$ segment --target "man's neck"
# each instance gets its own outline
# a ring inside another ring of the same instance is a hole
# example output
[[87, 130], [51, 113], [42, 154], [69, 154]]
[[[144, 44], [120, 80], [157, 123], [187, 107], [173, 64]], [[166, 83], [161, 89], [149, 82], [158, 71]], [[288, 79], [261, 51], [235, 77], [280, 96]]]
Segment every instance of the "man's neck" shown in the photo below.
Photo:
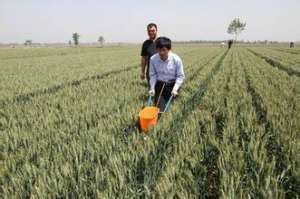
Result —
[[163, 59], [160, 57], [161, 60], [165, 62], [166, 61], [169, 59], [171, 52], [170, 50], [166, 58], [164, 59]]
[[157, 36], [154, 38], [148, 38], [152, 41], [155, 41], [158, 37]]

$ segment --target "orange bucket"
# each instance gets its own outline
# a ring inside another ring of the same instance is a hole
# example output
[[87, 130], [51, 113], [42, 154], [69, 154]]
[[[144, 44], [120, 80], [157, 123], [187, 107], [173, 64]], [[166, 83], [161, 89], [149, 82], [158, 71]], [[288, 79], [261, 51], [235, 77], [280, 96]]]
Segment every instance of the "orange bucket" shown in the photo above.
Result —
[[156, 125], [157, 124], [158, 114], [160, 110], [159, 108], [152, 106], [148, 107], [145, 107], [141, 112], [140, 110], [139, 117], [140, 127], [143, 132], [148, 132], [148, 129], [152, 126]]

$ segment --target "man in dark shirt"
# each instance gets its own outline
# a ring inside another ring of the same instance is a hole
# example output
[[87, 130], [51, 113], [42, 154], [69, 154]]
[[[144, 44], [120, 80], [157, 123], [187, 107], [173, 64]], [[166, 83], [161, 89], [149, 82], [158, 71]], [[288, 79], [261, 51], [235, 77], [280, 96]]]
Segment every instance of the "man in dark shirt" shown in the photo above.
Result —
[[[151, 23], [147, 25], [147, 30], [149, 38], [148, 40], [144, 41], [141, 52], [141, 70], [140, 77], [143, 81], [144, 80], [146, 76], [148, 83], [149, 86], [150, 77], [149, 76], [149, 64], [151, 56], [155, 54], [157, 52], [156, 49], [155, 41], [158, 36], [157, 35], [157, 25], [153, 23]], [[146, 69], [147, 66], [147, 71]]]

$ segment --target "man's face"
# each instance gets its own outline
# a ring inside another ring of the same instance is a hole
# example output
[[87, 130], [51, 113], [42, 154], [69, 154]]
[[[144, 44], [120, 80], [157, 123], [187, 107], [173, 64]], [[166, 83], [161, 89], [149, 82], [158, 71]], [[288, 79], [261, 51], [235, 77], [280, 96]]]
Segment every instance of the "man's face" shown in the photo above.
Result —
[[151, 40], [154, 40], [156, 38], [157, 34], [157, 28], [156, 30], [155, 26], [151, 26], [153, 27], [148, 28], [148, 35]]
[[160, 57], [163, 61], [167, 60], [168, 56], [168, 54], [170, 50], [169, 50], [165, 47], [161, 49], [157, 49]]

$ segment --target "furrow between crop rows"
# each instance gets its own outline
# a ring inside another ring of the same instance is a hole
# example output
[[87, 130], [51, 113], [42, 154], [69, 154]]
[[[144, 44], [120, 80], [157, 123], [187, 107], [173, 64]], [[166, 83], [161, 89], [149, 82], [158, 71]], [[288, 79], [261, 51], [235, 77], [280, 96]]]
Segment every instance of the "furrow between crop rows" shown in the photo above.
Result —
[[[177, 143], [186, 118], [188, 118], [189, 114], [200, 104], [201, 100], [214, 76], [217, 74], [221, 67], [223, 61], [227, 55], [228, 51], [225, 52], [219, 59], [211, 71], [203, 81], [199, 85], [197, 89], [188, 99], [183, 101], [181, 106], [183, 106], [179, 114], [174, 116], [171, 124], [167, 131], [172, 133], [166, 133], [159, 138], [157, 146], [153, 150], [149, 152], [147, 159], [147, 163], [148, 167], [140, 167], [141, 163], [137, 163], [137, 168], [132, 170], [136, 170], [140, 174], [136, 177], [144, 180], [137, 180], [144, 185], [145, 176], [143, 175], [147, 174], [148, 178], [150, 176], [151, 180], [147, 186], [151, 191], [154, 187], [156, 182], [161, 175], [164, 169], [163, 167], [167, 157], [172, 154], [174, 149], [175, 148], [171, 147]], [[143, 162], [146, 160], [142, 157], [138, 162]], [[141, 175], [143, 177], [137, 177]]]
[[137, 65], [138, 46], [94, 48], [37, 49], [0, 49], [0, 105], [0, 132], [2, 136], [0, 140], [0, 192], [3, 198], [19, 198], [20, 196], [30, 198], [186, 198], [297, 198], [300, 194], [300, 144], [299, 140], [300, 118], [300, 86], [298, 49], [289, 49], [277, 46], [235, 45], [229, 51], [225, 48], [194, 44], [175, 44], [173, 49], [183, 60], [186, 78], [178, 97], [172, 103], [167, 113], [162, 114], [157, 124], [150, 129], [147, 136], [139, 132], [137, 128], [138, 113], [145, 106], [148, 96], [148, 88], [146, 82], [138, 79], [139, 69]]
[[[221, 94], [222, 92], [223, 99], [216, 97], [215, 99], [223, 102], [224, 97], [226, 94], [227, 86], [230, 76], [232, 56], [227, 56], [223, 62], [219, 72], [214, 76], [205, 93], [197, 106], [194, 107], [183, 120], [182, 124], [178, 124], [183, 127], [173, 131], [167, 130], [165, 131], [173, 133], [167, 137], [168, 141], [172, 135], [175, 134], [176, 138], [170, 140], [173, 142], [168, 142], [168, 148], [163, 151], [165, 159], [159, 171], [160, 173], [154, 185], [153, 193], [159, 193], [154, 197], [165, 197], [174, 193], [176, 193], [173, 197], [192, 198], [200, 196], [204, 198], [215, 198], [220, 196], [221, 192], [220, 186], [221, 180], [221, 172], [218, 163], [219, 161], [220, 151], [217, 145], [222, 145], [222, 137], [221, 135], [226, 124], [225, 118], [227, 116], [223, 114], [223, 119], [215, 118], [220, 116], [205, 108], [209, 98], [211, 98], [207, 96], [212, 90], [217, 89]], [[214, 128], [209, 127], [212, 124]], [[159, 168], [159, 164], [155, 167]]]
[[[74, 80], [50, 87], [32, 92], [22, 94], [15, 96], [11, 99], [6, 99], [0, 100], [0, 108], [2, 105], [2, 107], [15, 103], [25, 103], [32, 100], [32, 98], [43, 95], [49, 95], [57, 93], [59, 91], [69, 87], [75, 87], [79, 86], [83, 83], [89, 81], [100, 80], [109, 77], [113, 75], [117, 75], [127, 71], [130, 71], [138, 68], [140, 66], [127, 66], [129, 67], [114, 70], [106, 72], [101, 74], [97, 74], [90, 76], [85, 77], [81, 79], [75, 80]], [[186, 52], [182, 55], [188, 55], [193, 53], [197, 50], [192, 50], [190, 51]]]
[[[99, 124], [97, 125], [93, 125], [93, 123], [87, 127], [81, 126], [81, 123], [75, 125], [80, 125], [77, 129], [81, 131], [76, 131], [74, 132], [71, 128], [70, 135], [78, 136], [82, 137], [85, 133], [85, 129], [88, 131], [90, 131], [90, 135], [96, 136], [95, 131], [94, 133], [93, 127], [98, 126], [99, 128]], [[24, 139], [27, 139], [20, 142], [21, 146], [18, 149], [28, 146], [27, 138]], [[105, 129], [108, 130], [110, 129], [110, 131], [114, 129], [108, 128], [109, 123], [106, 124], [102, 125], [103, 126], [102, 129], [105, 130]], [[63, 131], [67, 130], [66, 129], [62, 129], [62, 121], [59, 122], [60, 126], [57, 127]], [[59, 146], [55, 144], [57, 141], [58, 140], [53, 140], [51, 149], [52, 147], [57, 148], [53, 146]], [[70, 143], [70, 141], [73, 142], [72, 139], [65, 139], [68, 137], [65, 137], [64, 140], [66, 140], [66, 143]], [[38, 153], [35, 153], [35, 155], [33, 154], [29, 155], [29, 154], [27, 155], [33, 157], [35, 156], [39, 157]], [[123, 108], [125, 112], [121, 114], [127, 115], [126, 112], [127, 111]], [[42, 138], [40, 134], [39, 139], [40, 140], [44, 140], [43, 137]], [[60, 153], [61, 149], [56, 149], [59, 150], [55, 153]], [[63, 111], [63, 106], [61, 106], [60, 111]], [[48, 136], [54, 133], [55, 132], [49, 132], [49, 134]], [[110, 117], [105, 119], [108, 120], [113, 117], [109, 116]], [[19, 167], [18, 170], [21, 171], [22, 167]], [[74, 155], [70, 155], [69, 158], [72, 158], [73, 156]], [[133, 81], [132, 84], [135, 84], [136, 81]], [[40, 147], [44, 146], [43, 145], [41, 142]], [[135, 103], [133, 99], [131, 103]], [[104, 133], [100, 131], [99, 134]], [[97, 117], [92, 120], [96, 119], [97, 122]], [[114, 142], [112, 139], [110, 142]], [[104, 146], [107, 147], [106, 143]], [[138, 106], [138, 104], [134, 105], [137, 106]], [[64, 132], [67, 133], [68, 133], [68, 131]], [[192, 69], [191, 74], [193, 71]], [[44, 137], [45, 139], [47, 138], [45, 137]], [[23, 142], [24, 144], [24, 145], [22, 144]], [[43, 151], [42, 149], [41, 153]], [[102, 165], [105, 166], [105, 164]], [[90, 118], [85, 118], [88, 119]], [[52, 139], [51, 137], [50, 140]], [[23, 164], [22, 162], [21, 165]], [[54, 95], [53, 97], [55, 97]], [[127, 104], [126, 106], [128, 106]], [[96, 122], [95, 124], [97, 124]], [[118, 133], [120, 133], [119, 131]], [[25, 144], [24, 142], [25, 140]], [[64, 148], [63, 150], [65, 150]], [[13, 155], [12, 157], [14, 157]], [[126, 76], [127, 78], [127, 75]], [[128, 114], [128, 111], [127, 112]], [[84, 123], [83, 124], [84, 126]]]
[[289, 53], [295, 55], [300, 55], [300, 51], [295, 51], [287, 49], [276, 48], [272, 48], [272, 50], [275, 50], [280, 52]]
[[68, 87], [79, 86], [83, 83], [87, 81], [96, 80], [100, 80], [110, 76], [113, 75], [132, 70], [138, 68], [138, 66], [131, 66], [124, 69], [115, 70], [101, 74], [91, 76], [83, 78], [84, 79], [75, 80], [58, 85], [53, 86], [46, 89], [40, 90], [34, 92], [23, 94], [18, 95], [14, 97], [11, 99], [5, 100], [1, 100], [0, 103], [0, 107], [9, 106], [10, 104], [17, 103], [25, 103], [31, 100], [35, 97], [47, 94], [54, 94], [63, 89], [64, 89]]
[[297, 179], [287, 165], [288, 159], [283, 149], [283, 143], [280, 142], [280, 138], [278, 136], [279, 132], [275, 129], [273, 124], [268, 118], [268, 114], [267, 107], [264, 103], [263, 98], [257, 92], [255, 88], [254, 83], [251, 79], [249, 75], [250, 72], [248, 71], [246, 66], [241, 62], [243, 69], [244, 67], [248, 92], [250, 93], [252, 100], [254, 109], [255, 108], [259, 124], [263, 126], [265, 132], [261, 139], [267, 136], [267, 141], [266, 146], [267, 154], [270, 161], [274, 158], [275, 160], [275, 174], [279, 176], [284, 174], [284, 178], [279, 178], [278, 183], [283, 187], [286, 192], [286, 197], [290, 197], [295, 196], [300, 193], [299, 185], [300, 185]]
[[252, 53], [258, 57], [264, 60], [268, 63], [274, 67], [275, 67], [286, 72], [288, 74], [292, 76], [292, 75], [296, 75], [296, 76], [300, 77], [300, 72], [295, 70], [291, 68], [289, 68], [283, 65], [279, 62], [272, 59], [266, 56], [264, 56], [256, 52], [251, 49], [248, 49], [248, 51]]

